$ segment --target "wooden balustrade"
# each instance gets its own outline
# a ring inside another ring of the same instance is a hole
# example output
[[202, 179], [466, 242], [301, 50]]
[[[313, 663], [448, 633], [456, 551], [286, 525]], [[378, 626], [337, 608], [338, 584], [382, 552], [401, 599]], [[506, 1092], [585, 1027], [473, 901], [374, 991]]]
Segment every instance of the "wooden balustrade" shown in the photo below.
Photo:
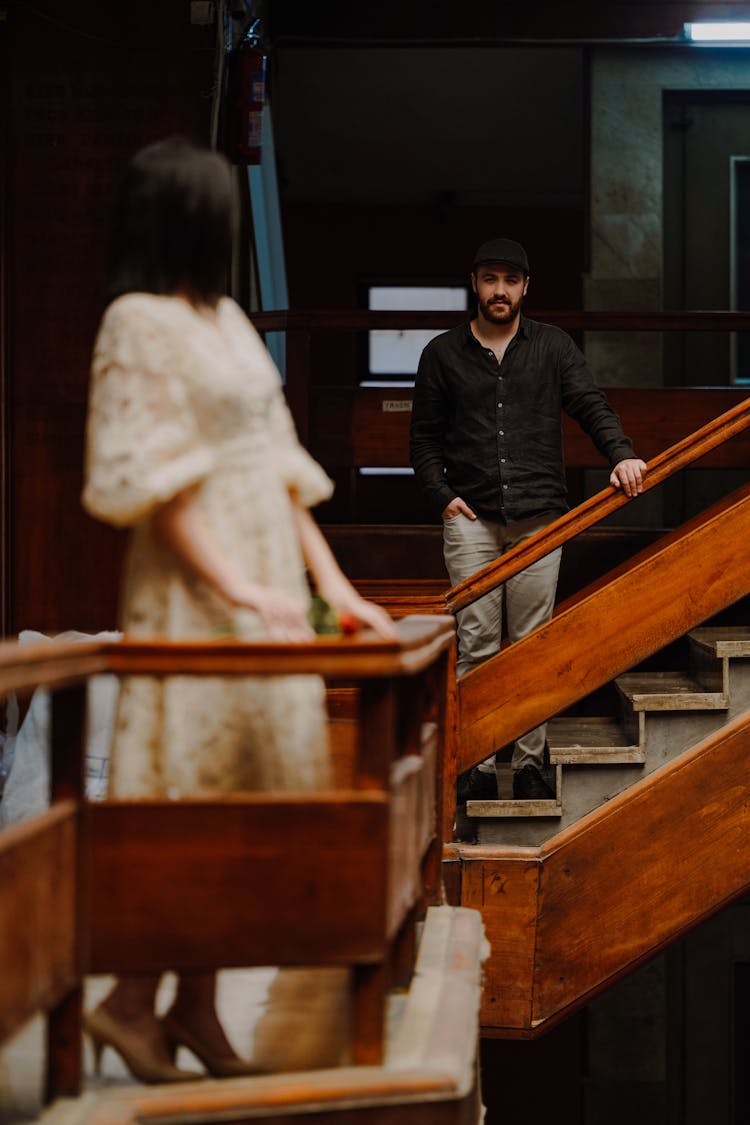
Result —
[[457, 769], [463, 771], [639, 662], [750, 591], [750, 486], [746, 486], [655, 543], [639, 555], [559, 607], [551, 622], [506, 648], [463, 677], [459, 683], [459, 740]]
[[[335, 964], [352, 966], [353, 1055], [355, 1063], [377, 1063], [382, 1053], [384, 997], [391, 975], [411, 948], [415, 919], [441, 895], [442, 808], [441, 763], [455, 758], [448, 699], [454, 698], [454, 631], [451, 619], [431, 617], [401, 621], [398, 640], [322, 638], [308, 645], [244, 644], [238, 642], [79, 644], [32, 646], [0, 645], [0, 691], [54, 688], [52, 719], [52, 805], [48, 813], [0, 833], [0, 1040], [36, 1011], [49, 1012], [48, 1095], [76, 1094], [80, 1085], [81, 981], [86, 971], [127, 973], [264, 964], [298, 965]], [[358, 689], [358, 740], [352, 788], [316, 794], [238, 794], [220, 798], [86, 804], [83, 800], [82, 741], [86, 677], [101, 672], [129, 675], [258, 675], [323, 673], [332, 681], [356, 682]]]

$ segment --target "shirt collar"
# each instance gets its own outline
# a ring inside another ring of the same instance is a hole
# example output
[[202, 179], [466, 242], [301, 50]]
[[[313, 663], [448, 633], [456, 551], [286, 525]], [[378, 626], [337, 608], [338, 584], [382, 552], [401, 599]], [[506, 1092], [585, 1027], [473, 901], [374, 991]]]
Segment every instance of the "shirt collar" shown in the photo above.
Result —
[[[463, 326], [463, 331], [462, 342], [464, 346], [469, 346], [473, 343], [481, 347], [482, 346], [474, 335], [471, 329], [471, 321], [466, 321]], [[528, 339], [530, 334], [530, 320], [521, 313], [518, 329], [516, 336], [519, 336]]]

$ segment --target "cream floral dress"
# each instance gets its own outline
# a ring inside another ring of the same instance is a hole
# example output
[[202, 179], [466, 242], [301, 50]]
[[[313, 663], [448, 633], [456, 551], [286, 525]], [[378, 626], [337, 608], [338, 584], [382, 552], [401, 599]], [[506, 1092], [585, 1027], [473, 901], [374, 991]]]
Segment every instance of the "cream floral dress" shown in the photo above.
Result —
[[[124, 579], [121, 622], [126, 635], [180, 639], [212, 637], [231, 630], [259, 638], [264, 632], [260, 617], [247, 611], [240, 614], [191, 572], [152, 534], [151, 515], [159, 505], [184, 489], [197, 484], [196, 500], [213, 537], [249, 580], [308, 597], [305, 570], [291, 516], [290, 490], [308, 507], [331, 495], [331, 481], [298, 443], [274, 364], [245, 315], [229, 297], [220, 301], [215, 322], [199, 314], [182, 298], [132, 293], [113, 301], [104, 316], [94, 348], [88, 422], [86, 480], [82, 502], [91, 514], [111, 524], [134, 528]], [[112, 752], [110, 794], [121, 798], [246, 790], [325, 788], [330, 783], [322, 680], [316, 677], [214, 679], [132, 677], [123, 682]]]

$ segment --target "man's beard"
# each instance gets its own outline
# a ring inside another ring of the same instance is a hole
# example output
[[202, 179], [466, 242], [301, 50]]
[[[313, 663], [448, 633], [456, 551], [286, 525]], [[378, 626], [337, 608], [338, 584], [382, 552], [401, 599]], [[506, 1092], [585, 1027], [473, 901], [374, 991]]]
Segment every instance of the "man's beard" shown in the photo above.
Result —
[[491, 323], [498, 324], [508, 323], [513, 321], [519, 312], [522, 304], [522, 297], [515, 303], [508, 301], [499, 302], [496, 298], [488, 302], [485, 302], [478, 298], [479, 309], [485, 320]]

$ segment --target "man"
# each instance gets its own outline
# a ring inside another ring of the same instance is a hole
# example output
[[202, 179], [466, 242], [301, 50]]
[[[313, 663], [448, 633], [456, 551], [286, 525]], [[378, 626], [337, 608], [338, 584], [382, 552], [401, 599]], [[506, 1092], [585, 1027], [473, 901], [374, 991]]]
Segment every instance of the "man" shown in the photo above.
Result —
[[[563, 410], [578, 422], [612, 466], [610, 482], [631, 498], [642, 491], [646, 464], [638, 459], [615, 414], [598, 388], [580, 350], [563, 330], [526, 318], [520, 310], [529, 285], [529, 267], [525, 249], [512, 239], [498, 238], [482, 244], [474, 259], [471, 279], [478, 305], [476, 318], [431, 340], [422, 354], [416, 380], [411, 428], [411, 457], [416, 476], [443, 521], [445, 563], [453, 586], [567, 511], [561, 417]], [[508, 638], [514, 642], [551, 619], [560, 560], [558, 549], [458, 614], [458, 673], [460, 677], [500, 649], [504, 592]], [[547, 725], [542, 725], [515, 741], [512, 760], [514, 798], [521, 799], [552, 798], [554, 794], [542, 775]], [[493, 758], [473, 770], [464, 791], [468, 796], [496, 796]]]

